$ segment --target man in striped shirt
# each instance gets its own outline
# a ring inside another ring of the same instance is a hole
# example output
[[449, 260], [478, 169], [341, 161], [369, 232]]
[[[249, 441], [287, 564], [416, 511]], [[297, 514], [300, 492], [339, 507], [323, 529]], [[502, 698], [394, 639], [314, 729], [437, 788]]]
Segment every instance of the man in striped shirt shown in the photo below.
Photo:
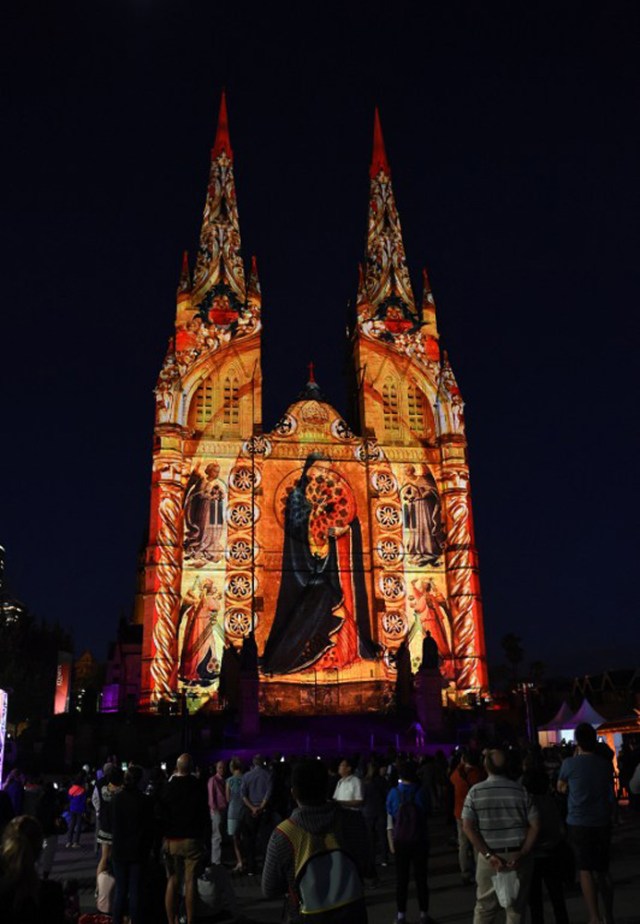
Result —
[[484, 753], [484, 766], [489, 778], [472, 786], [466, 797], [462, 812], [463, 830], [478, 854], [476, 877], [477, 888], [473, 924], [487, 924], [496, 920], [500, 907], [492, 879], [499, 872], [516, 871], [519, 883], [518, 896], [506, 911], [506, 924], [519, 924], [524, 920], [532, 869], [531, 851], [539, 830], [538, 813], [523, 785], [509, 779], [506, 774], [506, 753], [500, 749], [491, 749]]

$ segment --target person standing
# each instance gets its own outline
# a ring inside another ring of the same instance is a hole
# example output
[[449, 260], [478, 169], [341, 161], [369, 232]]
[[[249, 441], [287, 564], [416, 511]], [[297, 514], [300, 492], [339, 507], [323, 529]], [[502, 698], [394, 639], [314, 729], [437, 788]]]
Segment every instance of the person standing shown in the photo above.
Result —
[[534, 866], [530, 889], [529, 904], [531, 915], [531, 924], [544, 924], [543, 897], [543, 882], [546, 887], [554, 912], [555, 924], [569, 924], [569, 920], [564, 895], [563, 882], [566, 866], [565, 849], [570, 850], [566, 844], [564, 827], [556, 797], [551, 791], [549, 778], [542, 767], [525, 770], [522, 779], [522, 783], [532, 797], [538, 811], [540, 820], [540, 831], [533, 850]]
[[352, 809], [361, 809], [364, 804], [364, 792], [362, 780], [354, 774], [354, 765], [352, 760], [344, 758], [339, 765], [338, 769], [339, 779], [334, 792], [333, 797], [334, 801], [340, 803], [342, 807]]
[[106, 782], [99, 789], [98, 831], [96, 839], [102, 850], [96, 872], [96, 879], [106, 870], [111, 856], [112, 834], [111, 803], [116, 794], [120, 792], [124, 778], [124, 773], [119, 766], [112, 764], [110, 769], [104, 778]]
[[208, 804], [205, 786], [193, 774], [193, 764], [191, 756], [185, 753], [178, 758], [175, 771], [161, 795], [161, 807], [163, 818], [164, 847], [167, 878], [165, 897], [165, 907], [168, 924], [176, 924], [179, 895], [184, 883], [185, 904], [187, 924], [193, 924], [195, 909], [195, 877], [197, 865], [203, 854], [203, 844], [208, 818]]
[[328, 773], [321, 760], [307, 760], [295, 764], [292, 770], [292, 794], [297, 805], [290, 817], [276, 826], [268, 842], [262, 878], [262, 891], [267, 898], [288, 897], [286, 921], [291, 923], [310, 919], [319, 924], [367, 924], [367, 913], [362, 880], [366, 854], [362, 848], [367, 835], [361, 812], [348, 811], [327, 800]]
[[227, 809], [226, 783], [224, 774], [225, 768], [224, 761], [217, 761], [215, 768], [215, 772], [208, 781], [208, 799], [211, 822], [211, 864], [216, 865], [220, 864], [221, 860], [222, 825], [224, 815]]
[[363, 780], [363, 794], [364, 802], [362, 812], [369, 836], [369, 845], [372, 867], [375, 872], [377, 860], [384, 867], [388, 866], [389, 852], [386, 830], [386, 800], [389, 788], [384, 775], [384, 769], [373, 758], [368, 765], [366, 774]]
[[79, 848], [82, 829], [82, 820], [85, 814], [87, 799], [87, 790], [85, 774], [82, 772], [76, 776], [73, 784], [68, 790], [70, 821], [66, 847]]
[[472, 786], [485, 779], [485, 774], [479, 765], [479, 754], [463, 748], [459, 763], [451, 773], [450, 778], [454, 793], [454, 815], [457, 829], [458, 847], [458, 860], [463, 883], [470, 883], [474, 881], [475, 877], [476, 858], [471, 844], [464, 831], [462, 820], [462, 811], [465, 799]]
[[521, 784], [509, 779], [506, 774], [507, 754], [503, 749], [490, 749], [484, 753], [484, 766], [489, 778], [472, 786], [465, 799], [462, 812], [463, 830], [477, 853], [476, 881], [477, 885], [473, 924], [487, 924], [496, 920], [500, 907], [493, 880], [497, 873], [515, 871], [519, 882], [518, 896], [506, 910], [506, 924], [519, 924], [524, 920], [533, 865], [531, 852], [539, 831], [539, 817], [531, 798]]
[[236, 865], [233, 870], [234, 873], [240, 873], [244, 870], [239, 835], [243, 810], [242, 791], [242, 764], [239, 758], [233, 757], [230, 762], [231, 775], [226, 782], [226, 797], [228, 805], [227, 812], [227, 833], [232, 840], [236, 861]]
[[410, 875], [412, 866], [416, 885], [421, 924], [427, 924], [430, 920], [428, 912], [429, 904], [428, 872], [429, 845], [427, 820], [430, 809], [428, 791], [418, 785], [415, 766], [408, 761], [400, 763], [398, 785], [390, 790], [386, 800], [388, 841], [390, 851], [395, 856], [397, 921], [405, 923]]
[[558, 777], [557, 787], [559, 792], [568, 795], [567, 823], [571, 842], [574, 848], [582, 893], [589, 915], [588, 924], [598, 924], [601, 920], [599, 909], [598, 892], [602, 895], [605, 924], [613, 924], [613, 882], [609, 871], [612, 809], [615, 803], [611, 762], [596, 752], [598, 742], [595, 730], [589, 723], [581, 723], [574, 731], [576, 746], [574, 756], [567, 758], [562, 762]]
[[152, 838], [152, 808], [150, 799], [142, 793], [139, 787], [142, 780], [142, 768], [131, 764], [124, 776], [124, 787], [114, 798], [111, 805], [112, 831], [112, 863], [115, 879], [115, 896], [113, 908], [113, 924], [122, 924], [126, 903], [128, 898], [128, 911], [131, 924], [140, 924], [140, 904], [141, 886], [145, 864], [149, 857]]
[[242, 824], [247, 860], [247, 869], [248, 875], [252, 876], [256, 874], [257, 870], [256, 856], [259, 848], [266, 840], [269, 817], [268, 807], [272, 789], [271, 776], [264, 766], [261, 755], [255, 755], [253, 759], [253, 768], [242, 777], [241, 792], [244, 808]]

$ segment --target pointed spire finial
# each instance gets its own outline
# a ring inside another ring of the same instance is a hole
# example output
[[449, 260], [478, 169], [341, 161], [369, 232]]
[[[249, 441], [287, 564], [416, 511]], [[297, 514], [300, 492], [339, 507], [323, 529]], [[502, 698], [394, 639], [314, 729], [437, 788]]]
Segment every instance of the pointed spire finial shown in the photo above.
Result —
[[184, 250], [178, 288], [178, 294], [189, 291], [191, 287], [191, 280], [189, 264], [188, 251]]
[[381, 172], [390, 177], [390, 169], [386, 153], [378, 108], [376, 106], [374, 118], [374, 130], [372, 159], [370, 169], [370, 177], [374, 178]]
[[310, 361], [308, 365], [309, 371], [309, 384], [317, 384], [315, 379], [314, 370], [314, 365], [313, 361]]
[[256, 310], [260, 310], [261, 306], [261, 288], [258, 274], [257, 261], [254, 254], [251, 259], [251, 266], [247, 288], [247, 301], [250, 307]]
[[224, 150], [230, 159], [234, 159], [230, 141], [226, 101], [226, 93], [223, 88], [222, 92], [215, 139], [211, 154], [212, 159], [216, 158]]

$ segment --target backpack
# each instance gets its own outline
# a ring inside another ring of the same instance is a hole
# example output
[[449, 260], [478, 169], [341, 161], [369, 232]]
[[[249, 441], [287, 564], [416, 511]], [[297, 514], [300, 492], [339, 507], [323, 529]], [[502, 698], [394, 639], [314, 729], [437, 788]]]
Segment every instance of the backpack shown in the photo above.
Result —
[[426, 839], [426, 828], [423, 819], [414, 799], [415, 794], [413, 791], [399, 790], [399, 805], [393, 827], [394, 846], [406, 849], [414, 848], [425, 843]]
[[[351, 920], [348, 906], [364, 900], [364, 891], [358, 869], [353, 859], [340, 845], [340, 825], [336, 814], [337, 830], [316, 834], [310, 833], [288, 818], [276, 827], [291, 843], [294, 854], [294, 876], [300, 904], [300, 913], [319, 922], [323, 921], [322, 912], [329, 913], [344, 909], [346, 914], [345, 921]], [[331, 920], [339, 920], [332, 913]]]

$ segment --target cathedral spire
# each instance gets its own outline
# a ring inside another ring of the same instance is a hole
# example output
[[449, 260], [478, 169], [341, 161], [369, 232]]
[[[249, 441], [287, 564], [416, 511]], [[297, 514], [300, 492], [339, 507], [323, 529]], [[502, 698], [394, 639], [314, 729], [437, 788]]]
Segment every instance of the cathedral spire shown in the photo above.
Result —
[[386, 153], [379, 114], [376, 108], [374, 120], [373, 150], [370, 171], [370, 192], [365, 280], [366, 290], [371, 307], [377, 315], [380, 311], [384, 316], [389, 310], [412, 327], [416, 320], [416, 306], [406, 262], [402, 232], [393, 192], [390, 169]]
[[439, 335], [437, 327], [436, 310], [435, 303], [426, 266], [423, 269], [423, 287], [422, 310], [422, 320], [427, 333], [438, 340]]
[[233, 160], [233, 152], [231, 146], [228, 125], [228, 120], [226, 100], [226, 91], [223, 89], [221, 96], [216, 135], [213, 147], [211, 153], [212, 160], [216, 159], [223, 150], [231, 160]]
[[[193, 306], [191, 292], [191, 278], [189, 266], [188, 251], [183, 251], [183, 259], [177, 292], [176, 307], [176, 328], [178, 331], [186, 326], [193, 316]], [[177, 339], [176, 348], [180, 351], [183, 347], [184, 336], [181, 333]]]
[[181, 270], [178, 287], [178, 297], [182, 293], [191, 291], [191, 278], [190, 274], [188, 253], [186, 249], [183, 253], [183, 257]]
[[208, 187], [193, 282], [193, 298], [194, 306], [203, 319], [215, 322], [217, 318], [228, 318], [239, 313], [245, 302], [245, 285], [244, 270], [240, 250], [241, 246], [233, 167], [233, 155], [229, 136], [226, 98], [223, 91], [216, 134], [213, 147]]
[[251, 257], [251, 266], [247, 288], [247, 303], [250, 309], [260, 311], [261, 307], [261, 288], [258, 274], [257, 261], [255, 255]]
[[378, 108], [376, 106], [374, 118], [374, 130], [372, 159], [370, 167], [370, 176], [373, 180], [381, 171], [385, 174], [390, 177], [390, 169], [387, 157], [386, 152]]

